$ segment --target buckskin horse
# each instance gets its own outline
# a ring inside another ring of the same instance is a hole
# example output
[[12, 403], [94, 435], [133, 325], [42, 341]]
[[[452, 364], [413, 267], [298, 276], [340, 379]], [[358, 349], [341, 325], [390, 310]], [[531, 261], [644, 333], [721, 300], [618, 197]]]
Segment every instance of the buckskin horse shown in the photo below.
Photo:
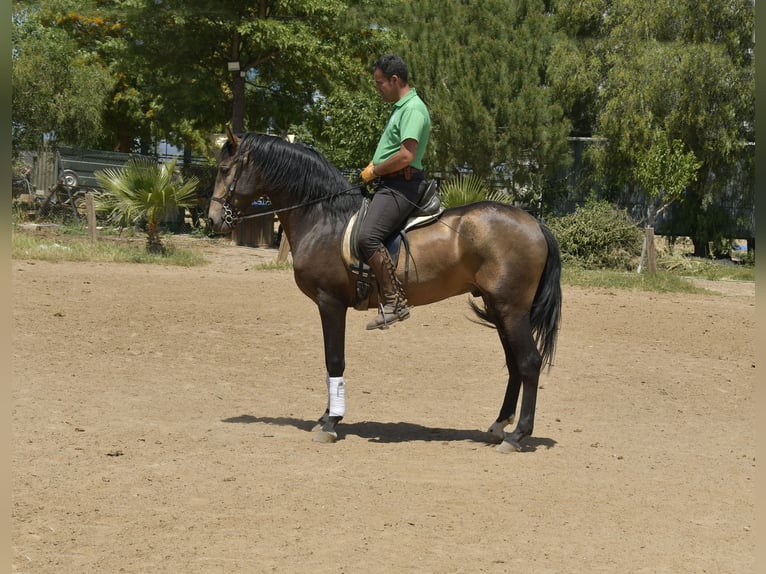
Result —
[[[465, 293], [481, 299], [484, 306], [468, 301], [481, 322], [496, 328], [503, 347], [509, 378], [499, 415], [487, 430], [487, 440], [502, 452], [521, 451], [521, 442], [533, 432], [539, 374], [545, 365], [552, 366], [561, 313], [561, 260], [557, 241], [547, 227], [521, 208], [498, 202], [484, 201], [444, 210], [435, 222], [407, 232], [409, 248], [398, 254], [397, 274], [405, 287], [410, 306], [420, 306]], [[314, 428], [316, 442], [334, 442], [337, 438], [337, 427], [345, 412], [345, 335], [347, 310], [355, 305], [357, 277], [342, 255], [342, 243], [348, 223], [361, 206], [363, 200], [359, 185], [354, 185], [320, 153], [310, 147], [269, 135], [248, 133], [240, 137], [228, 131], [228, 137], [221, 150], [215, 186], [208, 214], [211, 228], [218, 233], [229, 233], [255, 197], [268, 196], [291, 248], [295, 281], [300, 290], [317, 305], [322, 325], [328, 394], [327, 408]], [[513, 422], [522, 385], [523, 391], [517, 427], [508, 434], [504, 428]], [[371, 307], [377, 305], [377, 290], [373, 287], [368, 300]]]

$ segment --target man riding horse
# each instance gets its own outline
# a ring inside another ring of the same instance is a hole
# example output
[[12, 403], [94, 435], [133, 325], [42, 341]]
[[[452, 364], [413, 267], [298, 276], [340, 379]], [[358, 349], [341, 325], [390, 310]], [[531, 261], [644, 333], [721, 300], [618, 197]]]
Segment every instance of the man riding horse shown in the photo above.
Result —
[[379, 315], [367, 325], [366, 329], [386, 328], [389, 324], [407, 319], [410, 313], [403, 285], [397, 278], [394, 264], [383, 242], [393, 233], [399, 230], [419, 200], [420, 186], [424, 179], [422, 159], [429, 139], [431, 122], [428, 110], [414, 88], [409, 85], [407, 65], [398, 55], [383, 55], [372, 66], [375, 86], [384, 101], [393, 104], [393, 110], [379, 141], [371, 163], [360, 173], [365, 185], [378, 180], [367, 214], [359, 230], [358, 250], [376, 276], [380, 293]]

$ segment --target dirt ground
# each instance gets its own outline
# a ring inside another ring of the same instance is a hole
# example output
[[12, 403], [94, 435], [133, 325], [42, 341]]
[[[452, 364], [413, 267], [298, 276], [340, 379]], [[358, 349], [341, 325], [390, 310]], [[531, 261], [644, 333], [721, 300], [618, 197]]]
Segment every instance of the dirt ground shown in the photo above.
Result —
[[755, 569], [755, 285], [710, 283], [711, 294], [687, 295], [564, 288], [563, 321], [554, 368], [542, 376], [534, 435], [519, 454], [501, 455], [482, 440], [502, 401], [506, 374], [496, 333], [471, 322], [466, 296], [415, 309], [410, 320], [384, 332], [363, 329], [373, 311], [349, 313], [346, 375], [348, 410], [336, 445], [314, 443], [310, 430], [326, 403], [325, 377], [318, 312], [298, 290], [289, 271], [260, 269], [277, 251], [221, 244], [206, 248], [209, 265], [190, 269], [144, 265], [12, 261], [12, 571], [30, 573], [508, 573], [748, 573]]

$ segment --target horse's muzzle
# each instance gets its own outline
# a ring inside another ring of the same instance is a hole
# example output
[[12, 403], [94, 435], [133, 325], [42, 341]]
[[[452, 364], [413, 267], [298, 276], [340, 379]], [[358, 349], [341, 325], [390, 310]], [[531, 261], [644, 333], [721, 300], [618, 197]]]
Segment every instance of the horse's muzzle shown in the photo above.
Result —
[[209, 213], [208, 222], [211, 229], [218, 233], [224, 233], [229, 232], [235, 228], [240, 218], [240, 211], [232, 207], [228, 200], [212, 197]]

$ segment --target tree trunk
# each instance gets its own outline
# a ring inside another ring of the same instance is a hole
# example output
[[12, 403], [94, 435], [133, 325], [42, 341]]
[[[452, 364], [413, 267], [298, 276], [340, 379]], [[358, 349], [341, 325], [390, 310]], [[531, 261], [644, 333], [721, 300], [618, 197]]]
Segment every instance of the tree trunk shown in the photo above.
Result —
[[[233, 98], [232, 107], [232, 131], [236, 134], [244, 133], [245, 129], [245, 124], [244, 120], [245, 114], [245, 83], [244, 70], [232, 70], [232, 84], [231, 86]], [[235, 31], [232, 39], [230, 55], [230, 61], [240, 63], [240, 38], [239, 33]]]
[[149, 219], [146, 224], [147, 240], [147, 252], [155, 254], [165, 254], [165, 248], [161, 241], [159, 230], [159, 224], [152, 219]]
[[240, 72], [232, 72], [232, 79], [233, 106], [232, 115], [232, 131], [236, 134], [240, 134], [245, 132], [245, 78], [240, 76]]

